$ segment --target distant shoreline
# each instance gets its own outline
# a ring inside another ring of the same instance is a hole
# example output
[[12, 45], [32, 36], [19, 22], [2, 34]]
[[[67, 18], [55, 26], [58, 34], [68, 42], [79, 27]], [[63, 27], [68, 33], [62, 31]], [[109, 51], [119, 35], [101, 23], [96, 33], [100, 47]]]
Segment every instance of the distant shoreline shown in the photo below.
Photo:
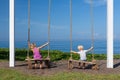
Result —
[[[59, 41], [55, 40], [57, 41], [51, 41], [50, 44], [50, 50], [58, 50], [64, 52], [70, 52], [70, 41], [68, 40], [63, 40]], [[94, 43], [94, 53], [101, 54], [102, 53], [106, 53], [107, 51], [107, 45], [106, 40], [95, 40]], [[84, 47], [84, 49], [89, 49], [91, 46], [91, 41], [89, 40], [83, 40], [79, 41], [77, 40], [73, 40], [73, 44], [72, 47], [74, 51], [78, 51], [77, 48], [78, 45], [83, 45]], [[28, 48], [27, 41], [15, 41], [15, 48], [22, 49], [27, 49]], [[120, 44], [119, 46], [120, 42], [119, 40], [118, 40], [114, 42], [114, 53], [116, 53], [116, 54], [120, 53]], [[7, 41], [8, 42], [4, 41], [0, 41], [0, 48], [9, 48], [9, 42]], [[38, 46], [39, 46], [45, 43], [46, 42], [48, 41], [43, 41], [45, 40], [41, 41], [34, 41], [37, 45]], [[46, 50], [49, 48], [47, 47], [46, 47], [41, 50]], [[32, 40], [31, 42], [33, 42]]]
[[[15, 50], [28, 50], [28, 48], [15, 48]], [[0, 52], [1, 50], [4, 51], [9, 51], [9, 48], [0, 48]], [[70, 51], [67, 52], [59, 50], [49, 50], [52, 51], [59, 51], [65, 53], [70, 53]], [[96, 54], [108, 54], [106, 53], [93, 53]], [[47, 51], [47, 49], [43, 49], [42, 51]], [[113, 53], [116, 54], [120, 54], [120, 53]], [[91, 52], [90, 51], [90, 53], [91, 53]]]

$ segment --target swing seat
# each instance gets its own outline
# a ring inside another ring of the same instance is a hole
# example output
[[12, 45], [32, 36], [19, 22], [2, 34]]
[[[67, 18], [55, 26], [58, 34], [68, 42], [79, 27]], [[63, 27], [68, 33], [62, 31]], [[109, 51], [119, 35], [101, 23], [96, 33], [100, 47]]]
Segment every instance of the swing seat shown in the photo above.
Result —
[[50, 58], [40, 59], [34, 59], [28, 58], [24, 60], [27, 61], [28, 67], [30, 69], [32, 69], [32, 61], [36, 61], [34, 60], [39, 61], [41, 62], [43, 67], [46, 66], [48, 68], [50, 68]]
[[[68, 67], [69, 69], [73, 69], [74, 65], [73, 67], [73, 63], [86, 64], [84, 65], [88, 64], [86, 65], [91, 65], [92, 66], [91, 69], [94, 70], [98, 70], [99, 69], [97, 63], [96, 65], [95, 61], [90, 62], [86, 61], [78, 60], [74, 60], [70, 59], [69, 61], [68, 59]], [[79, 67], [80, 67], [80, 66], [79, 65]]]
[[36, 59], [30, 58], [28, 59], [29, 58], [25, 59], [25, 61], [29, 61], [27, 60], [33, 61], [37, 60], [38, 61], [50, 60], [50, 58], [40, 59]]

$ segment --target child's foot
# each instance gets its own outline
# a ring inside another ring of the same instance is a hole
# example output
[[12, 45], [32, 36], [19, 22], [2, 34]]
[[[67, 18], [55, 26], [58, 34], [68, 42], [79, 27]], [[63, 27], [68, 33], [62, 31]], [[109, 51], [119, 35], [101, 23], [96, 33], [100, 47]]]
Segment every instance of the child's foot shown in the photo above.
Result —
[[37, 69], [37, 64], [35, 64], [35, 69]]
[[81, 69], [81, 66], [78, 66], [79, 69]]
[[42, 65], [40, 65], [40, 69], [42, 69]]
[[82, 69], [85, 69], [85, 67], [82, 67]]

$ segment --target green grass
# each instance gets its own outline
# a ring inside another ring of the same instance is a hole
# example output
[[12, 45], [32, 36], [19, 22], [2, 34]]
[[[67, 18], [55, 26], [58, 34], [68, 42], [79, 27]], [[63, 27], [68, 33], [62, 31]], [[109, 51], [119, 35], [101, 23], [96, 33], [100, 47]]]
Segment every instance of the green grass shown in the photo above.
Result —
[[[120, 79], [120, 74], [101, 74], [97, 75], [95, 74], [91, 74], [79, 72], [61, 72], [57, 73], [54, 75], [46, 75], [48, 76], [38, 75], [40, 76], [34, 75], [26, 74], [10, 68], [11, 69], [5, 68], [0, 68], [0, 80], [116, 80]], [[51, 50], [50, 53], [50, 57], [52, 61], [64, 60], [68, 60], [70, 56], [70, 53], [67, 53], [56, 50]], [[25, 49], [16, 49], [15, 52], [15, 59], [18, 60], [22, 61], [25, 60], [27, 54], [27, 50]], [[5, 48], [0, 48], [0, 62], [3, 61], [7, 61], [9, 57], [9, 50]], [[95, 59], [100, 60], [105, 60], [106, 58], [106, 54], [94, 54]], [[41, 52], [43, 57], [46, 58], [47, 56], [47, 50], [42, 50]], [[79, 59], [79, 55], [75, 54], [73, 54], [73, 59]], [[89, 60], [93, 59], [92, 58], [92, 54], [87, 54], [88, 61]], [[119, 59], [120, 57], [120, 55], [118, 54], [114, 55], [115, 60], [116, 59]], [[32, 52], [30, 52], [30, 57], [32, 57]]]
[[[70, 53], [68, 52], [64, 52], [56, 50], [50, 50], [50, 57], [52, 61], [64, 60], [68, 60], [70, 57]], [[21, 61], [25, 60], [25, 59], [27, 55], [27, 49], [15, 49], [15, 60], [17, 60]], [[9, 49], [4, 48], [0, 48], [0, 60], [8, 60], [9, 58]], [[105, 60], [106, 58], [106, 54], [94, 54], [94, 58], [97, 60]], [[41, 50], [41, 55], [42, 53], [43, 58], [46, 58], [48, 53], [48, 50]], [[90, 61], [92, 60], [92, 54], [87, 54], [87, 60]], [[73, 54], [73, 59], [79, 60], [77, 59], [79, 59], [79, 55], [77, 54]], [[114, 59], [120, 59], [120, 55], [119, 54], [115, 54], [114, 57]], [[30, 54], [31, 59], [33, 55], [33, 54], [30, 50], [29, 56]]]
[[27, 74], [17, 71], [13, 69], [6, 69], [2, 68], [4, 69], [0, 69], [0, 80], [118, 80], [120, 78], [120, 74], [108, 74], [110, 75], [106, 74], [98, 74], [100, 75], [92, 74], [78, 72], [63, 72], [57, 73], [54, 75], [38, 75], [40, 76], [36, 75], [33, 75]]

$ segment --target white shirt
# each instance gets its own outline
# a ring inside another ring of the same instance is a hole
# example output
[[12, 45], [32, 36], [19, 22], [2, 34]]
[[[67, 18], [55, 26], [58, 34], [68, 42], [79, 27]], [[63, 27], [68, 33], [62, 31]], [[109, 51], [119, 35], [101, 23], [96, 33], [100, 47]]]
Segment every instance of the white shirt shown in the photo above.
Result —
[[80, 56], [80, 60], [86, 60], [86, 54], [87, 50], [83, 50], [78, 52], [77, 52]]
[[93, 48], [92, 46], [90, 49], [86, 50], [82, 50], [77, 52], [80, 56], [80, 60], [86, 60], [87, 59], [86, 56], [87, 52], [91, 51]]

